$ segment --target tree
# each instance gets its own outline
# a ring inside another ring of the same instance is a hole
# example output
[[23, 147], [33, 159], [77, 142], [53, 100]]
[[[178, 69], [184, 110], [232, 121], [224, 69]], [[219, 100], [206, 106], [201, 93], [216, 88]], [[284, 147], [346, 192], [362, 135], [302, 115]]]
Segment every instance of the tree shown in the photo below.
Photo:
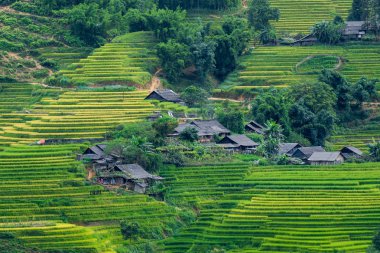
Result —
[[267, 121], [265, 124], [264, 135], [264, 139], [262, 143], [259, 148], [263, 153], [265, 157], [270, 158], [271, 158], [277, 155], [279, 151], [279, 146], [280, 144], [284, 139], [283, 131], [282, 126], [273, 121]]
[[190, 49], [190, 50], [192, 54], [192, 61], [194, 64], [199, 78], [202, 83], [206, 80], [207, 74], [211, 72], [215, 67], [215, 43], [212, 41], [198, 41], [198, 42], [192, 45]]
[[321, 43], [330, 44], [336, 44], [342, 39], [343, 31], [345, 27], [345, 23], [336, 23], [328, 21], [321, 21], [313, 26], [312, 31], [312, 32], [317, 38]]
[[182, 99], [188, 106], [193, 107], [195, 106], [200, 107], [208, 103], [208, 99], [210, 96], [210, 94], [205, 90], [201, 88], [194, 86], [189, 86], [182, 92], [181, 97]]
[[225, 104], [222, 108], [218, 108], [217, 114], [217, 118], [220, 123], [228, 129], [236, 133], [243, 133], [244, 131], [244, 116], [241, 110], [237, 109], [239, 108], [230, 107], [229, 104]]
[[194, 142], [198, 140], [199, 139], [198, 135], [198, 131], [195, 128], [191, 127], [186, 127], [180, 134], [179, 136], [181, 140], [192, 142]]
[[237, 57], [238, 57], [237, 53], [234, 49], [232, 41], [230, 36], [226, 35], [219, 35], [214, 37], [213, 38], [216, 43], [215, 56], [215, 74], [218, 78], [223, 79], [232, 71], [236, 68], [237, 62]]
[[375, 249], [378, 250], [380, 250], [380, 232], [378, 232], [375, 236], [372, 241], [373, 244]]
[[166, 116], [167, 117], [163, 117], [157, 120], [153, 123], [153, 127], [156, 132], [156, 135], [159, 137], [164, 138], [174, 131], [174, 130], [178, 125], [177, 119]]
[[368, 145], [369, 149], [369, 154], [371, 158], [375, 161], [380, 161], [380, 141], [375, 141], [374, 138], [372, 143]]
[[138, 222], [131, 222], [127, 220], [121, 220], [120, 223], [121, 234], [125, 240], [130, 239], [130, 241], [137, 239], [139, 234], [140, 228], [140, 226]]
[[334, 70], [323, 69], [319, 77], [319, 81], [323, 82], [329, 85], [333, 88], [337, 98], [337, 102], [336, 106], [337, 110], [344, 112], [349, 112], [350, 110], [350, 103], [352, 99], [350, 92], [351, 91], [350, 86], [350, 85], [343, 75], [338, 72]]
[[180, 29], [182, 24], [185, 23], [186, 12], [179, 9], [174, 10], [153, 8], [149, 13], [148, 18], [148, 24], [150, 28], [155, 34], [158, 39], [163, 42], [167, 42], [171, 39], [175, 39]]
[[255, 120], [261, 124], [265, 124], [268, 121], [273, 121], [283, 126], [286, 136], [290, 131], [289, 127], [289, 123], [288, 112], [290, 106], [287, 94], [282, 90], [274, 89], [270, 89], [270, 90], [259, 93], [253, 101], [252, 104], [251, 113]]
[[278, 8], [274, 8], [270, 7], [270, 4], [268, 0], [252, 0], [249, 6], [248, 15], [248, 19], [251, 26], [256, 30], [262, 31], [270, 27], [271, 27], [270, 22], [272, 20], [278, 21], [280, 17], [280, 13]]
[[366, 0], [353, 0], [352, 5], [348, 19], [349, 20], [356, 21], [360, 21], [365, 20], [365, 4]]
[[370, 80], [364, 77], [361, 77], [352, 87], [352, 96], [355, 101], [357, 106], [361, 107], [363, 103], [363, 102], [367, 102], [371, 101], [376, 100], [379, 98], [377, 91], [376, 86], [378, 79], [374, 79]]
[[104, 23], [105, 12], [95, 3], [88, 4], [80, 4], [73, 7], [68, 13], [68, 20], [72, 33], [90, 45], [99, 45], [103, 43], [106, 35], [105, 22]]
[[325, 139], [330, 135], [335, 123], [335, 112], [334, 108], [337, 100], [332, 88], [325, 83], [305, 83], [292, 86], [289, 92], [290, 99], [292, 104], [289, 110], [289, 117], [291, 120], [291, 127], [298, 133], [300, 133], [314, 145], [324, 145]]
[[182, 74], [183, 69], [186, 67], [190, 55], [188, 46], [184, 44], [178, 43], [172, 40], [166, 43], [162, 43], [158, 44], [157, 49], [157, 54], [160, 60], [161, 65], [164, 70], [167, 77], [170, 81], [176, 82]]

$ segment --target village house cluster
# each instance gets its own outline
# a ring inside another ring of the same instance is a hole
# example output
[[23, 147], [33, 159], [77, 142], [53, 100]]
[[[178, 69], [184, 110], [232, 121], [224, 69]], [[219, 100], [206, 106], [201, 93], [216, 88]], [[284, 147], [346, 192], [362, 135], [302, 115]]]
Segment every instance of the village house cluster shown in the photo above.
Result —
[[95, 179], [97, 183], [108, 186], [126, 187], [126, 189], [134, 191], [138, 193], [144, 193], [157, 181], [163, 180], [163, 178], [152, 174], [148, 172], [138, 164], [122, 164], [120, 157], [113, 153], [107, 154], [106, 150], [108, 145], [103, 144], [99, 144], [88, 148], [84, 152], [84, 153], [78, 156], [78, 160], [84, 161], [87, 165], [87, 169], [89, 173], [89, 179]]

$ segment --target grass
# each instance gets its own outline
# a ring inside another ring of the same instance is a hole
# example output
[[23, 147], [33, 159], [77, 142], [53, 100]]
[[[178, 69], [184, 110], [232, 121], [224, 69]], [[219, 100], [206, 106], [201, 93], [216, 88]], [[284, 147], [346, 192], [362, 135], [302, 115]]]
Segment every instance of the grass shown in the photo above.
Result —
[[143, 87], [150, 81], [152, 72], [157, 64], [157, 59], [154, 53], [155, 40], [153, 34], [149, 32], [138, 32], [128, 34], [115, 38], [112, 43], [109, 43], [97, 49], [88, 57], [79, 61], [79, 63], [72, 65], [73, 70], [61, 70], [62, 74], [70, 78], [75, 82], [80, 83], [105, 84], [123, 84], [136, 85]]
[[364, 76], [371, 78], [380, 78], [380, 72], [379, 63], [380, 58], [378, 52], [380, 46], [376, 44], [359, 44], [356, 43], [343, 46], [330, 46], [296, 47], [283, 46], [275, 47], [259, 47], [253, 50], [253, 52], [241, 58], [239, 69], [231, 74], [220, 87], [226, 89], [237, 87], [240, 89], [258, 89], [273, 86], [285, 87], [297, 83], [309, 80], [314, 81], [317, 79], [316, 71], [324, 67], [331, 68], [339, 57], [342, 61], [342, 65], [334, 65], [337, 69], [351, 81], [355, 81]]

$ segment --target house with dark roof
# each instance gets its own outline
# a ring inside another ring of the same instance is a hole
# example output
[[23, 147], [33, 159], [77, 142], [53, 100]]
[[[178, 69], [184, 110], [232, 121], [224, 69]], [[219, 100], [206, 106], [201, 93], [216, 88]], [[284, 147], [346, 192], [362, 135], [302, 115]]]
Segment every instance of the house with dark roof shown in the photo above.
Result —
[[139, 165], [137, 164], [117, 164], [110, 169], [98, 172], [98, 177], [97, 182], [104, 185], [125, 186], [128, 190], [132, 190], [139, 193], [145, 193], [148, 188], [155, 182], [158, 181], [163, 180], [163, 178], [152, 174], [148, 172]]
[[316, 36], [312, 33], [311, 33], [295, 41], [290, 44], [292, 46], [311, 46], [319, 42]]
[[302, 160], [306, 162], [311, 156], [314, 152], [326, 152], [323, 147], [319, 146], [314, 146], [310, 147], [304, 147], [298, 148], [293, 152], [292, 156], [293, 158], [297, 158]]
[[279, 155], [283, 155], [292, 156], [296, 149], [303, 147], [298, 143], [280, 143], [279, 146]]
[[342, 155], [345, 159], [354, 158], [362, 158], [363, 154], [363, 152], [357, 148], [355, 147], [349, 146], [343, 147], [340, 151]]
[[168, 102], [179, 103], [183, 102], [178, 94], [173, 91], [169, 89], [163, 89], [161, 90], [155, 90], [148, 95], [145, 99], [146, 100], [157, 100], [163, 102]]
[[311, 165], [335, 165], [340, 164], [344, 162], [344, 158], [340, 152], [314, 152], [308, 159], [308, 163]]
[[231, 131], [226, 128], [220, 123], [216, 120], [195, 120], [188, 123], [179, 124], [177, 128], [175, 128], [174, 133], [169, 136], [178, 136], [187, 128], [193, 128], [197, 130], [200, 143], [201, 142], [211, 142], [214, 138], [216, 136], [222, 138], [226, 136], [231, 134]]
[[358, 40], [362, 38], [366, 33], [368, 30], [367, 26], [365, 21], [347, 21], [346, 24], [345, 28], [343, 31], [343, 38], [347, 40]]
[[253, 141], [245, 135], [237, 134], [233, 134], [235, 135], [229, 135], [223, 138], [222, 140], [218, 142], [218, 146], [222, 147], [227, 150], [236, 151], [240, 151], [250, 153], [254, 151], [259, 145], [259, 144]]
[[264, 127], [260, 124], [255, 121], [250, 121], [249, 123], [245, 125], [245, 131], [254, 133], [259, 134], [264, 134]]

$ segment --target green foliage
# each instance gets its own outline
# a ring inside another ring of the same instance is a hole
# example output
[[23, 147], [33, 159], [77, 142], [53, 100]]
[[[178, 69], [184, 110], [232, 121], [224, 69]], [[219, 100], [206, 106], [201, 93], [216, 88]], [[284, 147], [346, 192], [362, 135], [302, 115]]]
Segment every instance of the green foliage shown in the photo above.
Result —
[[380, 232], [378, 232], [373, 239], [372, 242], [376, 250], [380, 250]]
[[264, 136], [263, 142], [261, 144], [258, 148], [258, 152], [262, 153], [265, 157], [270, 158], [272, 158], [278, 155], [279, 149], [279, 144], [283, 142], [284, 138], [282, 126], [273, 121], [269, 121], [265, 123]]
[[229, 103], [223, 103], [221, 107], [217, 108], [216, 114], [219, 122], [228, 129], [236, 133], [243, 133], [244, 131], [244, 115], [241, 109], [240, 108], [236, 108], [232, 106], [231, 107]]
[[162, 43], [158, 44], [157, 49], [157, 54], [160, 60], [161, 65], [165, 71], [166, 75], [169, 80], [174, 82], [178, 80], [178, 79], [182, 74], [183, 69], [187, 66], [187, 63], [189, 55], [189, 51], [188, 46], [184, 44], [178, 43], [172, 40], [166, 43]]
[[312, 31], [312, 32], [317, 38], [321, 43], [330, 44], [330, 45], [337, 44], [342, 38], [343, 31], [345, 27], [345, 23], [337, 22], [338, 23], [326, 21], [321, 21], [313, 26]]
[[263, 124], [268, 121], [274, 121], [278, 123], [284, 127], [285, 136], [289, 131], [289, 125], [288, 110], [290, 105], [289, 103], [288, 96], [285, 91], [276, 89], [271, 89], [264, 92], [259, 93], [256, 97], [252, 103], [251, 113], [254, 118], [258, 123]]
[[371, 158], [375, 161], [380, 161], [380, 141], [377, 141], [373, 140], [373, 142], [369, 144], [368, 143], [369, 150], [369, 154]]
[[41, 78], [45, 78], [49, 76], [49, 70], [47, 69], [40, 69], [42, 70], [37, 70], [33, 72], [32, 71], [32, 76], [35, 78], [39, 79]]
[[174, 131], [174, 130], [178, 125], [178, 121], [174, 118], [172, 118], [167, 116], [156, 120], [153, 124], [153, 128], [156, 132], [156, 135], [161, 138], [164, 138]]
[[185, 141], [194, 142], [198, 140], [199, 139], [198, 135], [198, 131], [194, 128], [190, 127], [186, 127], [180, 134], [180, 139]]
[[289, 117], [291, 120], [292, 127], [296, 132], [301, 133], [314, 145], [324, 145], [325, 139], [330, 135], [335, 122], [335, 112], [334, 108], [337, 100], [332, 88], [328, 85], [323, 83], [305, 83], [303, 84], [295, 85], [290, 90], [289, 94], [292, 98], [293, 103], [289, 110]]
[[140, 226], [138, 222], [131, 222], [127, 220], [121, 220], [120, 223], [120, 230], [123, 237], [126, 240], [130, 239], [132, 242], [132, 240], [136, 240], [139, 236], [140, 228]]
[[181, 94], [181, 98], [186, 104], [187, 105], [191, 107], [201, 107], [208, 103], [208, 99], [210, 95], [207, 91], [199, 87], [195, 86], [188, 86]]
[[178, 7], [185, 9], [202, 8], [218, 10], [223, 9], [238, 7], [241, 2], [238, 0], [217, 0], [219, 1], [211, 0], [193, 1], [183, 0], [155, 0], [155, 1], [161, 9], [162, 8], [169, 8], [174, 9]]
[[159, 9], [155, 8], [150, 11], [148, 19], [149, 21], [149, 25], [150, 29], [154, 32], [156, 36], [160, 41], [167, 42], [171, 39], [175, 39], [181, 27], [184, 23], [186, 15], [186, 11], [182, 11], [179, 9], [175, 10], [175, 11], [167, 9]]

